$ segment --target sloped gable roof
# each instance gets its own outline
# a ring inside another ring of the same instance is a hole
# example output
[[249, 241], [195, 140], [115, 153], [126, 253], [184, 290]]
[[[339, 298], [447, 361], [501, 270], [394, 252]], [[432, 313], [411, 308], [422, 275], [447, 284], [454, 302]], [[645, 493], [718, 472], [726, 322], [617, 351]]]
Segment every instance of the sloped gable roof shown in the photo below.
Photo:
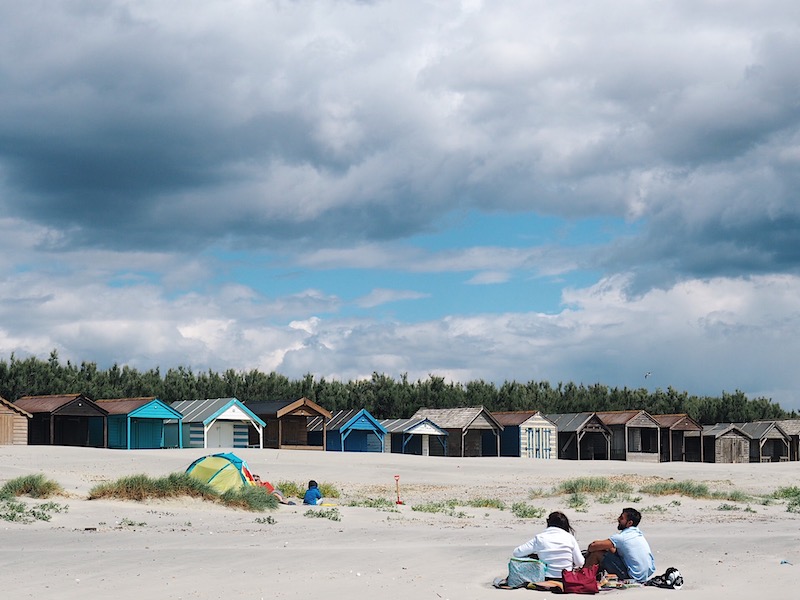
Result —
[[444, 436], [450, 435], [434, 423], [434, 422], [427, 418], [418, 419], [413, 417], [405, 419], [385, 419], [380, 421], [381, 424], [388, 433], [422, 434]]
[[482, 418], [494, 429], [502, 430], [503, 426], [482, 406], [477, 407], [438, 409], [421, 408], [411, 417], [416, 419], [428, 418], [441, 428], [446, 429], [470, 429], [472, 425]]
[[106, 416], [108, 412], [82, 393], [81, 394], [25, 396], [18, 399], [14, 404], [18, 407], [32, 414], [41, 413], [58, 413], [59, 411], [68, 409], [72, 405], [82, 406], [85, 404], [101, 415]]
[[546, 416], [539, 411], [493, 411], [492, 414], [499, 423], [505, 427], [510, 426], [518, 426], [532, 418], [538, 416], [547, 421], [553, 424]]
[[323, 417], [327, 420], [331, 419], [331, 413], [320, 405], [307, 398], [303, 397], [296, 400], [266, 401], [251, 401], [246, 404], [251, 409], [253, 413], [269, 418], [281, 418], [287, 415], [294, 415], [312, 417]]
[[660, 427], [668, 429], [674, 429], [702, 431], [702, 425], [687, 414], [685, 413], [678, 413], [676, 414], [651, 415], [654, 420], [658, 423]]
[[639, 420], [639, 426], [658, 428], [658, 424], [645, 410], [625, 410], [623, 411], [600, 411], [595, 413], [605, 425], [609, 426], [622, 425], [627, 425], [635, 420]]
[[10, 402], [1, 396], [0, 397], [0, 405], [7, 407], [10, 410], [28, 418], [32, 418], [32, 414], [31, 414], [22, 408]]
[[[372, 428], [384, 434], [387, 432], [378, 420], [373, 417], [366, 409], [351, 409], [349, 410], [341, 410], [333, 413], [330, 419], [325, 425], [327, 431], [343, 431], [352, 428], [353, 424], [358, 421], [363, 419], [370, 423]], [[315, 417], [309, 420], [308, 427], [308, 431], [322, 431], [323, 423], [322, 417]]]
[[205, 425], [217, 419], [224, 420], [249, 420], [263, 427], [266, 423], [236, 398], [219, 398], [213, 399], [178, 401], [170, 407], [182, 414], [184, 423], [193, 423], [201, 422]]
[[578, 431], [587, 425], [593, 418], [604, 430], [608, 430], [606, 426], [593, 412], [583, 412], [579, 413], [570, 413], [548, 414], [544, 415], [556, 425], [559, 433], [573, 433]]
[[124, 415], [137, 416], [137, 413], [145, 411], [163, 413], [158, 418], [170, 418], [179, 419], [183, 418], [180, 412], [158, 399], [156, 396], [146, 397], [107, 399], [102, 399], [96, 401], [101, 407], [108, 411], [109, 415]]

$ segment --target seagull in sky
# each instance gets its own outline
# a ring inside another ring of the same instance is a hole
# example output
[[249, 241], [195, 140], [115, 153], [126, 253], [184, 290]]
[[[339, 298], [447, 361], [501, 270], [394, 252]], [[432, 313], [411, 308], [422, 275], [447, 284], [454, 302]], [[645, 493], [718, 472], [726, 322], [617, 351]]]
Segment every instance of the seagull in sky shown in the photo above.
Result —
[[645, 379], [649, 378], [649, 377], [651, 374], [651, 372], [649, 371], [644, 374]]

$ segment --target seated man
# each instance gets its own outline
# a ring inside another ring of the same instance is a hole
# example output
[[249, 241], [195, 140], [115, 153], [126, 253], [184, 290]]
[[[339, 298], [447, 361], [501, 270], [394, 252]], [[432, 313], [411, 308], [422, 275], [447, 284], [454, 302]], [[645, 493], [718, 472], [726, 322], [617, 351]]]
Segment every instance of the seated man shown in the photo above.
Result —
[[632, 579], [642, 584], [655, 574], [654, 558], [649, 545], [638, 526], [642, 515], [634, 508], [624, 508], [618, 519], [618, 527], [619, 533], [612, 535], [609, 539], [593, 541], [588, 547], [585, 566], [590, 567], [595, 564], [599, 564], [601, 569], [614, 574], [621, 579]]

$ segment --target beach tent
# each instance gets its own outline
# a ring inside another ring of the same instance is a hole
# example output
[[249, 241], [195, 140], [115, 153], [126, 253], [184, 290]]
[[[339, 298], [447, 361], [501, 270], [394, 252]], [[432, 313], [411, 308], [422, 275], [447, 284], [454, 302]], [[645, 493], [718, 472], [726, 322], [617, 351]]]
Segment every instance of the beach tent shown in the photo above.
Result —
[[249, 485], [257, 485], [245, 461], [233, 453], [220, 453], [202, 457], [196, 460], [186, 469], [186, 473], [195, 479], [207, 484], [220, 493]]

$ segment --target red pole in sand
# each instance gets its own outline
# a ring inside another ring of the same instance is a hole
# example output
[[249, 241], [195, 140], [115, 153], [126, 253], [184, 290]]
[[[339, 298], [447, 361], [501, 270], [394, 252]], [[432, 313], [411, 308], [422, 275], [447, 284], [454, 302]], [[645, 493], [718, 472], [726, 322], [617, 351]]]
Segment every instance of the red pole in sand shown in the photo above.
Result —
[[394, 478], [396, 482], [396, 486], [397, 498], [396, 504], [399, 505], [405, 504], [401, 501], [400, 497], [399, 486], [399, 482], [400, 476], [398, 475], [394, 475]]

